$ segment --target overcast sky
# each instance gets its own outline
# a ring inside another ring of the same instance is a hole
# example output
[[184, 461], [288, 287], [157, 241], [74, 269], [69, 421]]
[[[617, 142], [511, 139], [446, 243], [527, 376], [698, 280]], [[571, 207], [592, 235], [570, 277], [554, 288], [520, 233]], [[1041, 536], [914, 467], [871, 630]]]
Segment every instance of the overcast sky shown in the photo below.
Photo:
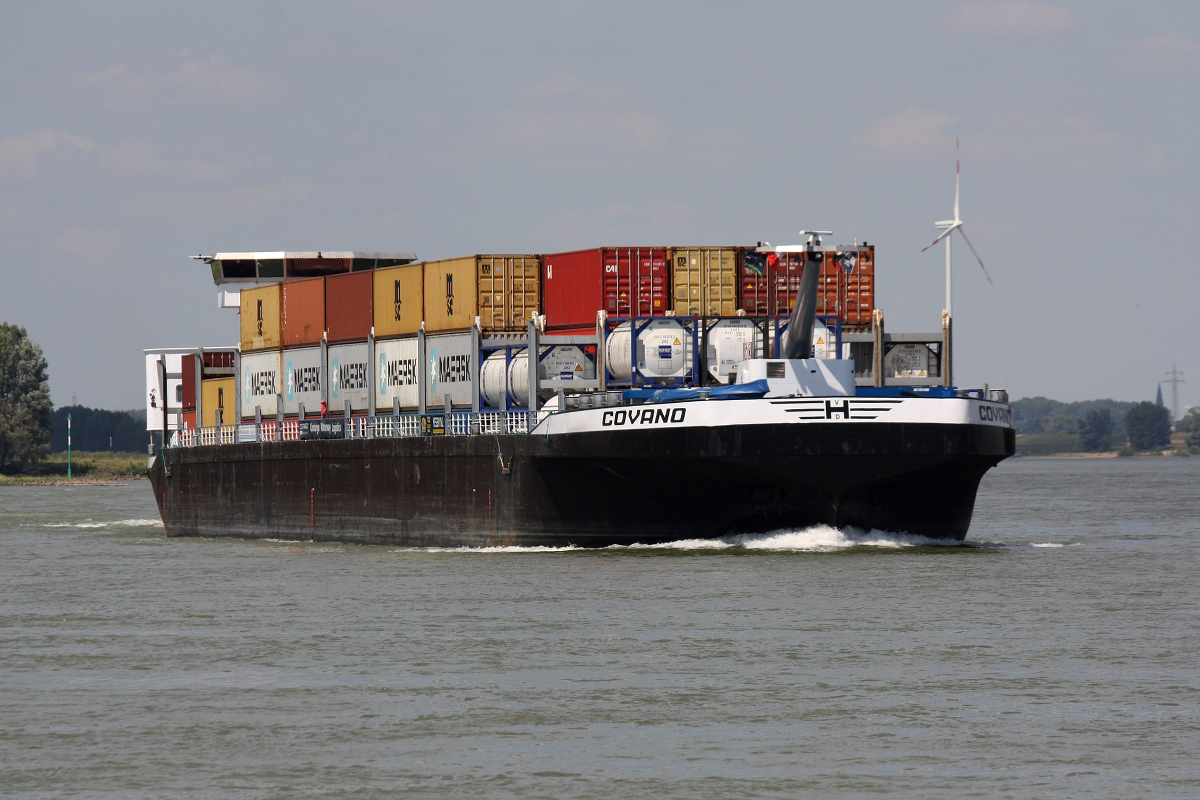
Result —
[[0, 320], [23, 325], [46, 352], [54, 403], [130, 409], [141, 403], [145, 347], [234, 344], [237, 312], [218, 309], [210, 272], [188, 254], [246, 250], [415, 251], [422, 259], [481, 252], [543, 252], [601, 245], [791, 243], [803, 227], [833, 230], [838, 243], [864, 239], [877, 245], [877, 300], [892, 331], [935, 330], [944, 301], [943, 251], [919, 252], [953, 210], [955, 138], [962, 140], [962, 217], [996, 284], [990, 287], [962, 244], [954, 250], [958, 383], [1008, 387], [1015, 397], [1150, 399], [1174, 361], [1186, 374], [1185, 397], [1200, 398], [1196, 233], [1200, 144], [1200, 3], [1072, 2], [604, 3], [242, 2], [233, 3], [5, 3], [0, 38]]

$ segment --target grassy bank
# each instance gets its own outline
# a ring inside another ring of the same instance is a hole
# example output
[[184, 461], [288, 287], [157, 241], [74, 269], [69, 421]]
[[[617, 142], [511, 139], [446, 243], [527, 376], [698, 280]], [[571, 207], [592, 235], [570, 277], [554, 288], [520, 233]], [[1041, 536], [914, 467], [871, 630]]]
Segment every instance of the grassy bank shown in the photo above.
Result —
[[[125, 480], [145, 477], [147, 457], [143, 453], [102, 451], [94, 452], [72, 452], [71, 463], [72, 478], [85, 482]], [[0, 475], [0, 485], [31, 483], [67, 483], [67, 458], [65, 452], [53, 454], [38, 465], [18, 475]]]
[[1080, 450], [1078, 433], [1060, 433], [1058, 434], [1017, 434], [1016, 439], [1016, 456], [1068, 456], [1091, 457], [1113, 457], [1119, 454], [1141, 457], [1152, 456], [1172, 456], [1185, 457], [1196, 453], [1186, 446], [1185, 434], [1179, 433], [1172, 434], [1170, 446], [1157, 450], [1131, 452], [1123, 451], [1126, 443], [1113, 436], [1112, 449], [1106, 452], [1089, 453]]

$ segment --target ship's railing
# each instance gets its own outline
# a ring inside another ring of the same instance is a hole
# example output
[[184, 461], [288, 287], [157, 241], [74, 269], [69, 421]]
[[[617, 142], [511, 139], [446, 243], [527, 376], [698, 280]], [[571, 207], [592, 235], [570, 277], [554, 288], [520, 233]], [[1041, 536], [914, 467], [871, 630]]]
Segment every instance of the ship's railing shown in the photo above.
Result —
[[[554, 412], [503, 411], [495, 412], [456, 411], [449, 414], [443, 412], [376, 416], [352, 416], [348, 419], [331, 418], [340, 428], [340, 434], [324, 434], [320, 438], [371, 439], [378, 438], [403, 438], [436, 435], [466, 436], [528, 433], [542, 420]], [[250, 442], [298, 441], [306, 437], [300, 419], [286, 419], [228, 425], [187, 428], [171, 432], [167, 446], [178, 447], [211, 446]]]

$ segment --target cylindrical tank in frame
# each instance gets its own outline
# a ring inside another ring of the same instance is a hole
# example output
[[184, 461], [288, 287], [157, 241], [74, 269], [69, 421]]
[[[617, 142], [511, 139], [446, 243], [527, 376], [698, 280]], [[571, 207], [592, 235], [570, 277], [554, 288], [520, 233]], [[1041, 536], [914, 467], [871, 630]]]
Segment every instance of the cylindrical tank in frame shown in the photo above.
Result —
[[734, 382], [739, 364], [745, 360], [759, 357], [762, 347], [762, 331], [751, 319], [720, 319], [707, 331], [705, 361], [706, 370], [711, 377], [719, 383], [726, 384]]
[[[481, 393], [485, 404], [494, 407], [500, 407], [504, 398], [506, 372], [508, 393], [516, 405], [527, 406], [529, 377], [527, 351], [523, 348], [514, 352], [511, 359], [506, 359], [505, 350], [496, 350], [483, 361], [480, 372]], [[595, 362], [581, 347], [570, 345], [543, 348], [543, 355], [539, 362], [539, 377], [543, 380], [587, 380], [595, 378]]]
[[638, 372], [647, 379], [667, 379], [685, 377], [692, 368], [692, 333], [680, 321], [670, 318], [653, 319], [639, 330], [635, 344], [629, 322], [620, 323], [609, 335], [605, 344], [605, 356], [609, 372], [615, 380], [624, 381], [631, 380], [635, 354]]

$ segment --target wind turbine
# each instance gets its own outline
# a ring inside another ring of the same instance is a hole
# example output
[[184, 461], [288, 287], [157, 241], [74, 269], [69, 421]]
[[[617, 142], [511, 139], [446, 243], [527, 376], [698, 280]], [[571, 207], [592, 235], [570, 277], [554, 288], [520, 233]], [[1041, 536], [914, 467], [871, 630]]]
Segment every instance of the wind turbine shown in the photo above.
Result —
[[[965, 232], [960, 215], [960, 177], [961, 173], [960, 160], [956, 159], [956, 180], [953, 219], [935, 222], [935, 226], [943, 231], [927, 246], [920, 251], [925, 252], [941, 241], [945, 240], [946, 262], [946, 293], [945, 312], [947, 329], [952, 323], [952, 234], [956, 231], [961, 235], [975, 257], [990, 285], [994, 285], [983, 262]], [[950, 379], [951, 353], [946, 353], [946, 378], [948, 386]], [[958, 141], [956, 137], [956, 154], [958, 149]]]

